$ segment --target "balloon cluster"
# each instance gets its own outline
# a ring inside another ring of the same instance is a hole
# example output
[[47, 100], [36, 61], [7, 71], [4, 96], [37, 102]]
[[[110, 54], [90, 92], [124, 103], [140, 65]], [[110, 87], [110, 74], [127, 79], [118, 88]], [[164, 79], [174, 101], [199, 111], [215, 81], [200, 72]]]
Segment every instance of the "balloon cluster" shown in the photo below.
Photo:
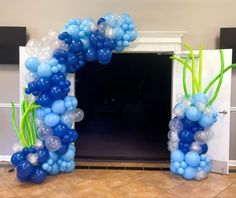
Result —
[[25, 182], [30, 181], [37, 184], [41, 183], [45, 180], [47, 176], [47, 172], [46, 171], [42, 169], [42, 164], [46, 162], [48, 159], [49, 155], [48, 150], [44, 148], [43, 143], [42, 141], [38, 140], [35, 145], [36, 146], [32, 146], [29, 148], [24, 148], [14, 153], [11, 158], [11, 162], [15, 167], [16, 165], [17, 175], [17, 179], [22, 182]]
[[[198, 93], [191, 97], [187, 98], [178, 97], [178, 102], [175, 106], [173, 112], [175, 116], [169, 123], [170, 130], [168, 133], [168, 148], [171, 152], [171, 171], [182, 176], [187, 179], [197, 179], [197, 180], [205, 178], [208, 174], [210, 170], [210, 160], [204, 155], [208, 152], [208, 147], [207, 142], [213, 138], [213, 133], [210, 128], [217, 120], [217, 112], [206, 106], [208, 99], [206, 95], [202, 93]], [[181, 164], [185, 164], [182, 168]]]
[[[77, 99], [73, 96], [69, 96], [71, 82], [67, 78], [67, 74], [76, 72], [88, 62], [92, 62], [97, 61], [102, 64], [108, 64], [112, 59], [112, 50], [121, 51], [137, 38], [137, 33], [132, 18], [127, 14], [107, 14], [96, 22], [91, 19], [72, 19], [67, 22], [63, 30], [59, 35], [53, 31], [49, 31], [48, 35], [39, 41], [35, 40], [30, 40], [26, 46], [26, 50], [28, 57], [25, 62], [25, 66], [28, 71], [25, 77], [26, 84], [25, 93], [28, 101], [35, 101], [36, 105], [41, 105], [36, 111], [37, 132], [38, 140], [42, 144], [39, 150], [36, 144], [15, 153], [12, 157], [12, 162], [17, 168], [17, 178], [21, 181], [32, 181], [36, 183], [40, 183], [44, 181], [47, 174], [55, 175], [60, 172], [72, 172], [75, 166], [74, 160], [75, 152], [74, 142], [78, 139], [79, 135], [75, 130], [71, 128], [74, 122], [79, 122], [84, 118], [84, 114], [82, 110], [77, 108]], [[42, 158], [42, 152], [46, 153]]]

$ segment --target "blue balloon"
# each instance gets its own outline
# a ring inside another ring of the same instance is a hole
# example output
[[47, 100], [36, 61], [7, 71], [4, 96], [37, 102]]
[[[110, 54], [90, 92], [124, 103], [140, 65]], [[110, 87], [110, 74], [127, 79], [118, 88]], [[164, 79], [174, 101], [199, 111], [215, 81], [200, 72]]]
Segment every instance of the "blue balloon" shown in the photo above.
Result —
[[209, 116], [205, 114], [203, 114], [198, 122], [200, 126], [204, 127], [202, 128], [207, 128], [211, 126], [215, 121], [216, 123], [216, 119], [215, 119], [211, 116]]
[[60, 149], [55, 152], [59, 155], [63, 155], [67, 152], [68, 148], [68, 146], [64, 144], [62, 144], [60, 148], [58, 148]]
[[85, 56], [86, 60], [89, 62], [93, 62], [97, 60], [97, 53], [95, 49], [94, 48], [90, 48], [86, 51]]
[[187, 108], [186, 112], [186, 116], [189, 120], [195, 122], [193, 121], [198, 121], [201, 117], [201, 113], [198, 108], [194, 106], [191, 106]]
[[75, 169], [75, 162], [73, 161], [72, 160], [70, 164], [67, 168], [66, 166], [65, 172], [68, 172], [66, 173], [71, 172]]
[[26, 176], [26, 177], [23, 176], [17, 172], [16, 175], [17, 179], [21, 182], [28, 182], [30, 180], [30, 176]]
[[58, 114], [52, 113], [50, 113], [46, 115], [44, 119], [45, 124], [50, 127], [53, 127], [57, 125], [60, 121], [60, 116]]
[[77, 131], [73, 129], [70, 129], [68, 134], [70, 137], [70, 143], [75, 142], [79, 137], [79, 135]]
[[64, 92], [64, 90], [58, 86], [53, 86], [50, 91], [50, 96], [55, 99], [57, 100], [63, 98]]
[[71, 142], [71, 138], [70, 135], [67, 134], [66, 133], [62, 139], [62, 143], [65, 144], [69, 144]]
[[19, 175], [19, 176], [23, 177], [27, 177], [32, 173], [34, 169], [33, 165], [29, 162], [25, 160], [23, 161], [21, 161], [17, 166], [17, 172]]
[[73, 160], [75, 155], [75, 151], [73, 151], [73, 150], [69, 148], [65, 154], [61, 156], [61, 159], [64, 161], [68, 161], [66, 162]]
[[188, 165], [192, 167], [196, 167], [199, 166], [200, 162], [200, 157], [198, 153], [190, 151], [191, 152], [188, 152], [185, 156], [185, 160]]
[[194, 137], [193, 133], [189, 130], [188, 129], [184, 129], [180, 131], [179, 134], [179, 138], [181, 142], [188, 143], [192, 143], [194, 141]]
[[44, 91], [44, 92], [49, 90], [51, 86], [51, 83], [50, 78], [46, 77], [40, 77], [37, 82], [37, 86], [40, 91]]
[[200, 103], [201, 103], [206, 105], [208, 102], [208, 97], [203, 93], [198, 93], [194, 95], [192, 101], [192, 103], [196, 106]]
[[47, 94], [40, 94], [37, 100], [37, 103], [43, 107], [51, 107], [52, 103], [53, 103], [53, 99]]
[[177, 150], [171, 152], [171, 161], [174, 162], [182, 162], [184, 159], [184, 153], [180, 150], [177, 149]]
[[181, 167], [177, 169], [178, 174], [183, 175], [184, 173], [184, 171], [185, 169]]
[[12, 165], [17, 166], [21, 161], [25, 160], [25, 157], [22, 152], [19, 151], [19, 152], [14, 153], [11, 157], [11, 164], [14, 164]]
[[39, 149], [37, 153], [38, 155], [38, 163], [42, 164], [46, 162], [48, 160], [49, 156], [49, 154], [47, 150], [45, 149]]
[[51, 107], [52, 111], [57, 114], [63, 114], [65, 111], [66, 110], [65, 105], [63, 100], [58, 100], [54, 101]]
[[32, 182], [38, 184], [42, 183], [43, 182], [44, 182], [47, 177], [47, 172], [44, 170], [40, 168], [36, 168], [33, 172], [30, 177]]
[[55, 175], [59, 173], [59, 167], [57, 163], [54, 163], [50, 172], [48, 173], [51, 175]]
[[38, 58], [36, 57], [30, 57], [26, 59], [25, 64], [26, 68], [30, 71], [33, 72], [37, 72], [38, 67], [40, 64], [40, 62]]
[[99, 49], [97, 52], [97, 56], [98, 60], [103, 61], [111, 60], [112, 56], [112, 51], [108, 48], [102, 48], [104, 49]]
[[206, 154], [208, 150], [208, 145], [206, 144], [201, 144], [201, 153], [199, 154]]
[[60, 137], [60, 138], [64, 136], [68, 133], [69, 130], [67, 126], [64, 124], [60, 122], [60, 123], [57, 124], [53, 129], [53, 135], [56, 136]]
[[187, 167], [184, 172], [183, 177], [188, 180], [191, 180], [195, 178], [196, 174], [196, 169], [191, 167]]
[[78, 26], [76, 25], [70, 25], [70, 26], [66, 28], [66, 30], [74, 39], [78, 38], [79, 34], [80, 31]]
[[38, 66], [37, 71], [38, 75], [42, 77], [48, 77], [52, 75], [51, 66], [48, 64], [42, 64]]
[[70, 52], [77, 53], [82, 51], [83, 49], [83, 44], [80, 40], [76, 41], [72, 40], [71, 44], [68, 46], [69, 53]]
[[183, 142], [180, 141], [178, 145], [178, 147], [185, 155], [188, 151], [189, 153], [189, 151], [191, 144]]
[[54, 152], [49, 151], [49, 157], [52, 161], [56, 161], [57, 160], [59, 156]]
[[53, 84], [55, 85], [59, 85], [61, 81], [62, 82], [65, 82], [66, 81], [66, 77], [64, 73], [59, 72], [57, 73], [53, 75], [52, 75], [51, 79]]
[[182, 120], [183, 125], [185, 129], [190, 129], [191, 131], [191, 128], [195, 127], [197, 124], [197, 122], [190, 121], [189, 119], [186, 118], [188, 117], [184, 117]]
[[171, 163], [170, 166], [170, 171], [175, 174], [178, 174], [177, 170], [174, 165], [174, 163]]

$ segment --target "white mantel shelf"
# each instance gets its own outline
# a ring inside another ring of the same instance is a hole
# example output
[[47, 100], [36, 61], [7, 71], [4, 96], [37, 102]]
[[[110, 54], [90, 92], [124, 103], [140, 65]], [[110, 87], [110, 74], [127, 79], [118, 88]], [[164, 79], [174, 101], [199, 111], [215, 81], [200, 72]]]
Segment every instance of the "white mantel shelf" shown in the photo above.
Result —
[[139, 31], [138, 34], [137, 40], [132, 43], [130, 47], [123, 51], [125, 52], [123, 53], [134, 52], [177, 52], [181, 51], [182, 41], [183, 36], [187, 33], [184, 31]]

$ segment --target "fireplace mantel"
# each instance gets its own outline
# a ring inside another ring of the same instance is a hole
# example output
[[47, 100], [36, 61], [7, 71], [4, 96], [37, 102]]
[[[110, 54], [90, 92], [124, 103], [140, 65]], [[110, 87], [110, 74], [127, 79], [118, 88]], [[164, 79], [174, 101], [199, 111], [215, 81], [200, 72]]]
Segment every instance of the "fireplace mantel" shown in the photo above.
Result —
[[139, 31], [138, 34], [137, 40], [131, 44], [131, 46], [124, 51], [125, 53], [130, 52], [166, 52], [181, 51], [181, 48], [182, 38], [186, 32], [182, 31]]

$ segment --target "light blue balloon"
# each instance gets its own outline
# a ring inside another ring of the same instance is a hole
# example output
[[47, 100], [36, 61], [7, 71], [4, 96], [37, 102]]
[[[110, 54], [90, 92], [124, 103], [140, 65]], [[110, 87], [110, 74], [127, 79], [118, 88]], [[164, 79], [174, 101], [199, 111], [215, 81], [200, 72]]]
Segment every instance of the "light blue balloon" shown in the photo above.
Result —
[[208, 97], [203, 93], [198, 93], [194, 95], [192, 99], [192, 103], [196, 106], [199, 104], [197, 103], [202, 103], [206, 105], [208, 102]]
[[68, 128], [71, 128], [72, 126], [72, 121], [70, 117], [68, 116], [61, 116], [61, 122], [65, 124], [65, 126], [66, 124]]
[[54, 101], [51, 107], [52, 111], [57, 114], [63, 114], [64, 113], [66, 109], [65, 108], [64, 100], [58, 100]]
[[208, 128], [209, 127], [215, 122], [216, 122], [216, 118], [215, 120], [212, 116], [205, 115], [207, 114], [202, 114], [202, 115], [198, 122], [200, 125], [201, 126], [204, 128]]
[[47, 170], [49, 166], [48, 163], [44, 163], [42, 166], [42, 168], [43, 170]]
[[198, 153], [192, 151], [188, 152], [185, 156], [185, 160], [188, 165], [192, 167], [196, 167], [199, 166], [200, 161], [200, 157]]
[[200, 163], [200, 167], [203, 168], [207, 165], [205, 161], [201, 161]]
[[75, 152], [75, 147], [74, 143], [70, 143], [69, 145], [69, 149]]
[[53, 127], [57, 125], [60, 121], [60, 116], [58, 114], [52, 113], [50, 113], [46, 115], [44, 119], [45, 124], [50, 127]]
[[174, 165], [174, 163], [171, 163], [170, 166], [170, 171], [175, 174], [178, 174], [177, 170]]
[[63, 172], [67, 169], [64, 167], [60, 166], [60, 168], [59, 168], [61, 172]]
[[52, 75], [52, 73], [51, 68], [49, 64], [42, 64], [38, 66], [37, 71], [38, 75], [41, 77], [48, 77]]
[[59, 165], [62, 167], [66, 168], [67, 164], [67, 162], [65, 161], [61, 161], [63, 162]]
[[203, 169], [207, 174], [209, 174], [211, 170], [211, 166], [210, 165], [206, 165]]
[[205, 154], [201, 154], [200, 157], [201, 160], [204, 161], [207, 159], [206, 155]]
[[184, 173], [184, 168], [180, 167], [181, 168], [178, 168], [177, 172], [179, 173], [177, 174], [183, 175]]
[[60, 166], [63, 161], [60, 159], [58, 159], [57, 162], [58, 166], [59, 164]]
[[61, 158], [63, 161], [67, 161], [68, 162], [74, 159], [75, 153], [73, 150], [69, 149], [68, 150], [65, 154], [61, 156]]
[[117, 40], [121, 40], [123, 38], [124, 34], [124, 31], [121, 27], [117, 27], [113, 29], [114, 35], [114, 39]]
[[184, 161], [183, 160], [180, 164], [182, 168], [185, 168], [183, 169], [187, 168], [187, 163]]
[[178, 162], [174, 162], [174, 166], [176, 169], [180, 168], [180, 163]]
[[52, 159], [48, 159], [47, 163], [49, 164], [47, 165], [51, 165], [49, 166], [53, 165], [54, 161]]
[[191, 121], [198, 121], [201, 117], [201, 113], [198, 108], [194, 106], [191, 106], [187, 108], [186, 113], [186, 117]]
[[73, 171], [75, 168], [75, 162], [73, 161], [71, 161], [70, 166], [66, 168], [65, 172], [69, 172], [68, 173]]
[[195, 178], [196, 174], [196, 169], [191, 167], [187, 167], [184, 172], [183, 177], [188, 180], [191, 180]]
[[66, 31], [74, 38], [78, 38], [79, 34], [80, 31], [78, 26], [76, 25], [70, 25], [70, 26], [66, 28]]
[[184, 153], [182, 151], [177, 149], [177, 150], [172, 151], [171, 154], [171, 161], [174, 162], [182, 162], [184, 159]]
[[59, 173], [59, 165], [58, 167], [57, 163], [54, 163], [50, 172], [49, 171], [50, 175], [55, 175]]
[[37, 72], [38, 67], [40, 64], [40, 62], [38, 58], [36, 57], [30, 57], [26, 59], [25, 64], [26, 68], [30, 71], [33, 72]]
[[48, 62], [48, 63], [51, 67], [56, 66], [57, 66], [58, 62], [57, 59], [53, 58], [54, 59], [50, 59]]
[[56, 161], [58, 158], [59, 157], [58, 154], [57, 154], [54, 152], [49, 151], [49, 158], [54, 161]]

